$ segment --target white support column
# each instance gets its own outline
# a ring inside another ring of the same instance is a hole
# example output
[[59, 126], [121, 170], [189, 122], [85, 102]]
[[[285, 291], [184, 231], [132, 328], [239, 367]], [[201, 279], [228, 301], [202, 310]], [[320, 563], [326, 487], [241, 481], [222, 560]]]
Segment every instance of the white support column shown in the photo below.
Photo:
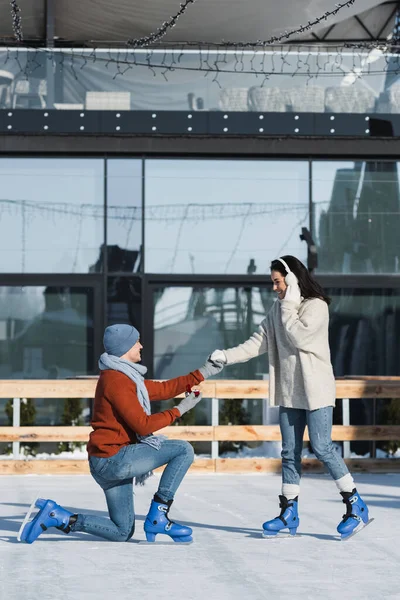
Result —
[[[211, 398], [211, 425], [215, 427], [219, 425], [219, 398]], [[211, 458], [214, 459], [218, 458], [219, 454], [219, 441], [211, 441]]]
[[[21, 398], [13, 398], [13, 427], [20, 427], [20, 414]], [[13, 450], [13, 456], [14, 460], [18, 460], [20, 457], [20, 442], [15, 440], [12, 444]]]
[[[350, 403], [349, 399], [342, 399], [342, 423], [345, 427], [346, 426], [350, 425]], [[350, 441], [343, 441], [343, 458], [350, 458]]]

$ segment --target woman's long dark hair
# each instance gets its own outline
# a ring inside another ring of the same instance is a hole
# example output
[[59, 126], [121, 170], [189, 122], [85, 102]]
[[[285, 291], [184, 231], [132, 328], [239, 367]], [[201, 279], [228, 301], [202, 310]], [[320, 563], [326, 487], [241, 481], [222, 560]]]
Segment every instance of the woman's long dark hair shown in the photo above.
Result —
[[[295, 257], [290, 255], [280, 257], [285, 261], [292, 272], [294, 273], [298, 280], [301, 294], [305, 299], [310, 298], [319, 298], [325, 301], [328, 305], [331, 303], [331, 299], [326, 294], [321, 286], [317, 283], [303, 263]], [[273, 260], [270, 267], [271, 271], [277, 271], [284, 276], [288, 274], [283, 264], [278, 260]]]

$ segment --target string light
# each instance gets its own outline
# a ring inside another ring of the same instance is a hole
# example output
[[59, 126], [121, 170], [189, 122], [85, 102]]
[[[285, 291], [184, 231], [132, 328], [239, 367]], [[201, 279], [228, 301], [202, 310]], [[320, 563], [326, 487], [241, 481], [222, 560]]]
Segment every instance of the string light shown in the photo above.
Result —
[[140, 38], [130, 39], [127, 42], [128, 45], [134, 48], [143, 48], [157, 43], [167, 34], [169, 30], [176, 26], [177, 22], [181, 16], [185, 13], [189, 5], [194, 3], [197, 0], [184, 0], [180, 5], [180, 9], [175, 15], [171, 16], [169, 20], [164, 22], [156, 31], [146, 36]]
[[[195, 221], [229, 219], [277, 214], [283, 209], [295, 213], [299, 212], [303, 214], [308, 205], [284, 201], [286, 202], [259, 203], [253, 202], [206, 204], [188, 204], [150, 205], [146, 206], [145, 219], [151, 221], [180, 221], [187, 218]], [[53, 202], [39, 203], [28, 200], [18, 200], [0, 199], [0, 214], [16, 214], [21, 213], [28, 222], [37, 217], [51, 219], [60, 215], [81, 220], [85, 218], [104, 219], [104, 206], [86, 203], [79, 205]], [[130, 206], [108, 205], [107, 212], [107, 219], [121, 222], [121, 225], [126, 226], [129, 220], [142, 220], [142, 211], [141, 207]]]
[[[389, 72], [393, 75], [399, 74], [399, 68], [386, 53], [400, 53], [399, 37], [395, 30], [391, 41], [349, 42], [336, 46], [324, 42], [326, 51], [326, 61], [321, 65], [322, 51], [318, 48], [315, 63], [311, 66], [312, 51], [308, 50], [308, 55], [298, 48], [297, 53], [297, 63], [290, 65], [290, 59], [296, 56], [290, 45], [285, 44], [275, 50], [263, 52], [268, 46], [285, 43], [291, 37], [305, 33], [335, 15], [341, 10], [354, 4], [355, 0], [335, 4], [334, 8], [296, 28], [265, 40], [231, 42], [223, 40], [212, 44], [201, 41], [191, 41], [174, 43], [174, 50], [167, 50], [168, 44], [164, 47], [162, 60], [158, 61], [158, 49], [154, 48], [176, 24], [178, 20], [195, 0], [185, 0], [180, 5], [179, 11], [162, 24], [155, 32], [140, 38], [131, 38], [125, 43], [131, 48], [114, 53], [97, 48], [92, 48], [89, 55], [82, 49], [34, 48], [21, 49], [11, 53], [8, 47], [4, 64], [13, 58], [16, 62], [20, 72], [28, 78], [42, 65], [38, 58], [45, 53], [46, 57], [53, 60], [61, 70], [69, 69], [75, 79], [78, 80], [78, 73], [87, 66], [97, 61], [104, 63], [107, 69], [111, 64], [115, 70], [113, 80], [135, 67], [147, 67], [155, 78], [159, 74], [168, 82], [168, 75], [174, 71], [202, 72], [206, 77], [210, 72], [214, 75], [211, 81], [221, 87], [219, 79], [223, 74], [261, 75], [263, 79], [261, 87], [273, 76], [307, 76], [307, 86], [312, 79], [320, 77], [341, 77], [345, 74], [346, 66], [344, 58], [344, 51], [353, 50], [353, 65], [346, 67], [359, 78]], [[11, 0], [14, 33], [18, 42], [23, 40], [20, 11], [16, 0]], [[371, 64], [361, 52], [369, 52], [375, 48], [383, 51], [382, 59], [378, 68], [371, 69]], [[198, 64], [183, 64], [184, 48], [198, 48]], [[146, 53], [138, 57], [131, 49], [135, 49], [139, 52], [146, 48]], [[263, 54], [261, 64], [255, 61], [259, 53]], [[24, 66], [22, 58], [24, 50], [27, 54]], [[252, 56], [250, 62], [245, 55], [250, 52]], [[175, 51], [179, 53], [176, 60]], [[333, 55], [336, 51], [336, 56], [333, 61]], [[382, 67], [383, 58], [386, 64]], [[268, 59], [267, 67], [264, 63]]]
[[22, 22], [21, 19], [21, 10], [18, 5], [16, 0], [11, 0], [10, 4], [11, 4], [12, 25], [15, 38], [19, 42], [23, 42]]
[[[267, 49], [238, 50], [216, 49], [200, 49], [197, 53], [191, 52], [185, 53], [182, 49], [166, 50], [140, 49], [120, 51], [104, 50], [100, 53], [89, 49], [74, 49], [70, 54], [61, 49], [51, 49], [45, 56], [40, 49], [5, 48], [0, 54], [0, 69], [14, 60], [15, 64], [7, 68], [19, 78], [23, 76], [28, 80], [36, 76], [35, 72], [43, 63], [44, 56], [52, 60], [57, 71], [67, 73], [81, 85], [85, 83], [84, 70], [96, 64], [107, 68], [108, 72], [104, 71], [106, 78], [114, 80], [119, 79], [132, 69], [148, 70], [152, 78], [174, 83], [177, 72], [182, 71], [199, 75], [210, 76], [209, 83], [221, 90], [231, 87], [224, 78], [235, 75], [235, 83], [233, 87], [255, 87], [281, 86], [280, 80], [293, 77], [306, 79], [305, 86], [318, 85], [318, 78], [324, 78], [323, 88], [329, 85], [336, 86], [345, 79], [347, 85], [363, 79], [389, 74], [394, 80], [400, 73], [400, 48], [398, 44], [384, 50], [360, 48], [347, 49], [342, 46], [331, 46], [323, 50], [319, 47], [313, 51], [300, 45], [296, 48], [288, 45]], [[106, 86], [103, 91], [126, 89], [125, 84], [121, 87], [104, 82]], [[239, 75], [254, 77], [252, 84], [247, 80], [242, 84]], [[328, 84], [327, 79], [332, 79], [332, 84]]]
[[[235, 42], [222, 40], [220, 43], [213, 43], [213, 46], [223, 46], [227, 48], [235, 47], [236, 48], [246, 48], [263, 47], [271, 45], [276, 45], [286, 41], [293, 36], [302, 34], [310, 31], [316, 26], [327, 21], [331, 16], [336, 16], [338, 12], [344, 8], [348, 8], [354, 4], [356, 0], [348, 0], [345, 2], [335, 4], [335, 8], [325, 12], [324, 14], [311, 20], [310, 19], [306, 25], [301, 25], [297, 28], [289, 31], [285, 31], [281, 34], [277, 36], [273, 36], [266, 40], [246, 41]], [[206, 42], [198, 41], [187, 42], [187, 45], [199, 47], [206, 44]]]
[[[273, 45], [278, 45], [283, 42], [296, 35], [301, 35], [312, 30], [316, 26], [327, 21], [331, 17], [337, 15], [340, 10], [351, 7], [355, 2], [355, 0], [347, 0], [346, 2], [336, 3], [334, 8], [325, 12], [320, 16], [308, 21], [307, 25], [302, 25], [290, 31], [285, 30], [283, 33], [277, 36], [273, 36], [266, 40], [244, 41], [235, 42], [223, 40], [212, 44], [213, 47], [237, 48], [250, 48], [263, 47]], [[124, 43], [133, 48], [144, 48], [156, 45], [165, 37], [169, 30], [175, 27], [179, 19], [186, 11], [196, 0], [184, 0], [180, 5], [179, 11], [162, 24], [156, 31], [139, 38], [130, 38]], [[14, 33], [19, 42], [23, 41], [21, 24], [20, 9], [17, 4], [16, 0], [11, 0]], [[210, 46], [210, 42], [192, 40], [183, 43], [184, 45], [198, 48]], [[87, 40], [81, 44], [91, 45], [97, 41]], [[108, 45], [112, 44], [117, 42], [107, 42]], [[121, 41], [117, 44], [121, 47]]]
[[[382, 48], [379, 65], [373, 68], [366, 60], [372, 49], [366, 47], [352, 47], [353, 53], [349, 52], [350, 48], [339, 46], [331, 46], [323, 51], [319, 48], [313, 52], [300, 46], [296, 49], [285, 45], [270, 50], [238, 51], [204, 49], [200, 50], [195, 59], [193, 54], [186, 54], [182, 50], [177, 60], [172, 50], [163, 51], [147, 49], [145, 52], [138, 49], [140, 56], [133, 52], [116, 52], [115, 56], [110, 52], [89, 52], [74, 50], [70, 53], [60, 49], [52, 49], [47, 52], [46, 57], [55, 61], [56, 67], [63, 71], [69, 69], [74, 78], [78, 81], [78, 73], [96, 63], [103, 64], [108, 70], [111, 65], [116, 70], [113, 79], [134, 67], [147, 67], [155, 78], [158, 73], [168, 80], [166, 74], [176, 71], [199, 72], [205, 74], [212, 73], [217, 77], [225, 74], [285, 77], [293, 76], [316, 77], [342, 77], [345, 73], [346, 57], [348, 61], [348, 69], [359, 72], [361, 67], [356, 66], [366, 62], [360, 75], [364, 77], [385, 74], [389, 68], [390, 54], [384, 54], [385, 50], [393, 54], [400, 52], [400, 44]], [[11, 61], [17, 62], [19, 72], [28, 78], [42, 65], [38, 59], [44, 54], [40, 49], [20, 49], [4, 48], [4, 60], [1, 56], [0, 47], [0, 62], [4, 66]], [[190, 64], [184, 62], [183, 57], [193, 59]], [[315, 60], [312, 67], [309, 62], [314, 55]], [[374, 45], [373, 49], [380, 48]]]

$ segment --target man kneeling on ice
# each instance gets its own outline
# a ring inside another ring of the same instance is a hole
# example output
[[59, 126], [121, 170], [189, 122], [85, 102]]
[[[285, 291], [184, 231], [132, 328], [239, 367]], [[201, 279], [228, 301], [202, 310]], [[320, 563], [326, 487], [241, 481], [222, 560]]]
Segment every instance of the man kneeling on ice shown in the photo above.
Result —
[[[51, 526], [66, 532], [84, 532], [113, 541], [128, 541], [134, 533], [135, 519], [133, 496], [133, 479], [141, 485], [155, 468], [166, 465], [144, 525], [147, 542], [154, 542], [158, 533], [169, 535], [176, 542], [187, 543], [192, 541], [192, 529], [170, 521], [168, 514], [176, 492], [194, 458], [193, 447], [187, 441], [165, 439], [152, 433], [172, 424], [175, 420], [193, 408], [201, 399], [201, 392], [190, 392], [176, 407], [151, 415], [150, 402], [173, 398], [222, 370], [222, 363], [208, 359], [203, 367], [184, 376], [161, 382], [144, 379], [147, 369], [140, 364], [142, 346], [139, 339], [139, 332], [131, 325], [119, 324], [106, 327], [103, 341], [105, 350], [99, 359], [100, 376], [96, 388], [92, 422], [93, 430], [87, 447], [91, 474], [103, 490], [106, 498], [110, 518], [81, 514], [73, 514], [50, 499], [37, 499], [32, 505], [20, 529], [18, 536], [19, 541], [32, 543]], [[30, 515], [35, 507], [40, 510], [30, 522]]]

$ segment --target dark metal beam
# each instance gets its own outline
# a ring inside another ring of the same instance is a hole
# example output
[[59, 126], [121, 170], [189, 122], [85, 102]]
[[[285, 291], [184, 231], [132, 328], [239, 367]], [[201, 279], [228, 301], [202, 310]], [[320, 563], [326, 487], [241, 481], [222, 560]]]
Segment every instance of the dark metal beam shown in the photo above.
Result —
[[377, 37], [378, 41], [383, 32], [392, 18], [393, 18], [396, 12], [400, 7], [400, 2], [396, 2], [392, 4], [394, 4], [394, 7], [390, 14], [390, 15], [385, 22], [383, 26], [380, 30], [377, 35]]
[[360, 144], [360, 138], [294, 137], [223, 137], [149, 136], [109, 136], [105, 135], [77, 136], [72, 134], [66, 135], [6, 135], [0, 135], [0, 155], [81, 155], [85, 154], [98, 155], [139, 155], [181, 156], [272, 157], [309, 157], [322, 158], [331, 157], [355, 159], [360, 158], [392, 159], [397, 160], [400, 155], [400, 138], [364, 138]]
[[369, 36], [371, 40], [376, 40], [375, 36], [373, 36], [373, 35], [365, 25], [358, 15], [354, 15], [353, 19], [354, 18]]
[[54, 0], [45, 0], [45, 4], [46, 34], [46, 46], [50, 48], [50, 47], [54, 47], [55, 27], [55, 19]]
[[[47, 55], [46, 66], [47, 92], [47, 96], [46, 100], [47, 108], [53, 108], [55, 99], [55, 68], [53, 55]], [[46, 29], [46, 47], [50, 48], [54, 47], [55, 23], [55, 19], [54, 0], [45, 0], [45, 7]]]
[[[322, 46], [324, 50], [329, 48], [329, 44], [342, 45], [348, 43], [354, 43], [358, 44], [371, 42], [371, 38], [365, 38], [357, 39], [355, 43], [353, 40], [345, 40], [338, 38], [330, 38], [329, 40], [306, 38], [308, 39], [297, 40], [290, 45], [302, 46], [300, 45], [316, 45], [318, 44]], [[374, 41], [388, 42], [386, 38], [377, 38]], [[326, 43], [324, 46], [324, 40]]]
[[330, 32], [335, 28], [335, 24], [332, 24], [325, 33], [322, 38], [323, 41], [325, 41]]

